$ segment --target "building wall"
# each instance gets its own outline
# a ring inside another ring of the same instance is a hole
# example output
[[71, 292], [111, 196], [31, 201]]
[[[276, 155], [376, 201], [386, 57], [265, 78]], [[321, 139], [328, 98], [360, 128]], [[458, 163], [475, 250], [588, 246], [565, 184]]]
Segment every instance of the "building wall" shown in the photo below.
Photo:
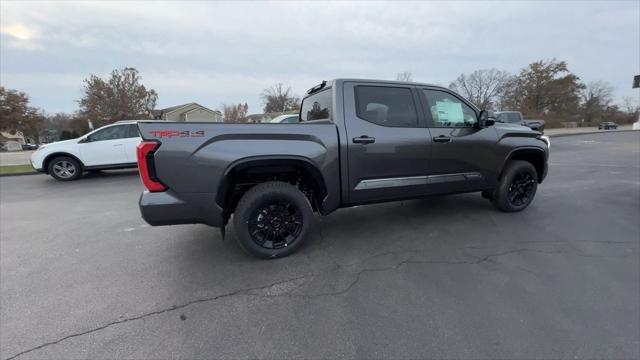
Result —
[[17, 132], [16, 134], [12, 134], [8, 132], [0, 132], [0, 142], [7, 141], [15, 141], [22, 145], [26, 144], [25, 143], [25, 140], [21, 133]]
[[196, 109], [184, 114], [184, 121], [193, 122], [219, 122], [222, 120], [220, 114], [216, 112], [212, 113], [203, 109]]
[[190, 105], [179, 109], [178, 110], [164, 115], [164, 119], [170, 121], [178, 121], [182, 122], [186, 121], [191, 122], [222, 122], [222, 115], [218, 112], [211, 112], [206, 110], [198, 105]]

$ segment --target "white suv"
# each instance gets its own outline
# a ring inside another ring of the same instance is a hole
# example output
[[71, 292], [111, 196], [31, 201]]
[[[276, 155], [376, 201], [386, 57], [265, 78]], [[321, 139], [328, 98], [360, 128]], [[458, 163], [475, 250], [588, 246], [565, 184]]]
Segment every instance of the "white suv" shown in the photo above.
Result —
[[136, 147], [141, 139], [136, 121], [121, 121], [95, 130], [79, 138], [51, 143], [42, 146], [31, 155], [31, 165], [38, 171], [49, 174], [57, 180], [66, 181], [78, 179], [84, 171], [95, 171], [105, 169], [137, 168]]

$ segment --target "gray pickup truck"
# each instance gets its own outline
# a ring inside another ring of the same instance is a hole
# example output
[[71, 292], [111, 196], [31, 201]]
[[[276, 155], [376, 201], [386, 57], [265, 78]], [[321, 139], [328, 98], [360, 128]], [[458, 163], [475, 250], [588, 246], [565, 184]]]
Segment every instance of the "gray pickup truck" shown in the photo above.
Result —
[[518, 111], [502, 111], [500, 112], [496, 112], [494, 115], [496, 122], [508, 124], [513, 124], [522, 125], [530, 128], [536, 131], [544, 132], [545, 121], [540, 119], [524, 119], [522, 113]]
[[286, 256], [300, 247], [312, 221], [314, 212], [324, 215], [342, 207], [444, 194], [479, 192], [499, 209], [508, 212], [521, 211], [529, 205], [547, 172], [548, 146], [540, 138], [540, 133], [523, 126], [493, 124], [486, 111], [481, 111], [449, 89], [425, 84], [355, 79], [339, 79], [319, 84], [308, 91], [301, 104], [299, 123], [288, 124], [266, 123], [261, 124], [146, 122], [138, 123], [142, 139], [137, 151], [141, 178], [146, 188], [139, 201], [142, 217], [151, 225], [202, 223], [224, 229], [232, 214], [236, 238], [242, 248], [257, 257], [270, 258]]

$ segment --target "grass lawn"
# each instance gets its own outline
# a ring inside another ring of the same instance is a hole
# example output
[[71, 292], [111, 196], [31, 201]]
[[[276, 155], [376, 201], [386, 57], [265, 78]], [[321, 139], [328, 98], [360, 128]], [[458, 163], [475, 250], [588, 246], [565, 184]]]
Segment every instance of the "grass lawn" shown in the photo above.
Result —
[[10, 174], [21, 173], [32, 172], [36, 171], [30, 166], [32, 165], [1, 165], [0, 168], [0, 174]]

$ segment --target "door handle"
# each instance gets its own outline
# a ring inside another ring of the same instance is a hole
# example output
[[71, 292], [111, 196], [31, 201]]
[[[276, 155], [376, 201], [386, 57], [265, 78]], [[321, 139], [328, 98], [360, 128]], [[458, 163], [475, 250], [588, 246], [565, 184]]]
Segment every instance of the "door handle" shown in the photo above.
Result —
[[355, 137], [352, 139], [353, 143], [360, 144], [368, 144], [376, 142], [374, 137], [370, 137], [366, 135], [363, 135], [359, 137]]
[[433, 137], [433, 141], [439, 143], [446, 143], [451, 142], [451, 138], [447, 136], [443, 135], [441, 135], [437, 137]]
[[119, 146], [123, 146], [123, 144], [113, 144], [114, 147]]

